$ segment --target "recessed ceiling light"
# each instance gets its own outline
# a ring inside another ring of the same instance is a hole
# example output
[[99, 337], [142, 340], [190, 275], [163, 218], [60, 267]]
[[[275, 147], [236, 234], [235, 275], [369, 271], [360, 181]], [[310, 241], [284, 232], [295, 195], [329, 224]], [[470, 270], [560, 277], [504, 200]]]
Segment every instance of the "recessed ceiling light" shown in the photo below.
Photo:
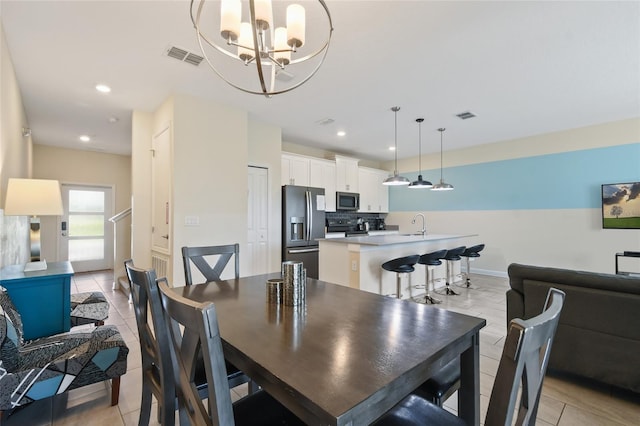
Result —
[[339, 131], [336, 133], [338, 134], [336, 135], [341, 137], [346, 135], [346, 132], [344, 131]]
[[107, 93], [111, 92], [111, 88], [108, 86], [104, 84], [98, 84], [95, 86], [96, 90], [97, 90], [102, 93]]
[[390, 146], [388, 149], [391, 151], [395, 151], [395, 146]]
[[84, 142], [88, 142], [92, 139], [87, 135], [81, 135], [79, 138], [80, 141]]

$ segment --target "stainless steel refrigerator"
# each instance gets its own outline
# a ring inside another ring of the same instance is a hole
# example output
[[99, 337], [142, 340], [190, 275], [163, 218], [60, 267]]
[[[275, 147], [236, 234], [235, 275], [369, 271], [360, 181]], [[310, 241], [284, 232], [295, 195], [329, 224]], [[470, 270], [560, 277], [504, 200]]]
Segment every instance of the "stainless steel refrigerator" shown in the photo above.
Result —
[[302, 261], [307, 271], [307, 277], [318, 279], [319, 275], [319, 244], [317, 239], [325, 237], [325, 193], [323, 188], [319, 188], [285, 185], [282, 189], [282, 260]]

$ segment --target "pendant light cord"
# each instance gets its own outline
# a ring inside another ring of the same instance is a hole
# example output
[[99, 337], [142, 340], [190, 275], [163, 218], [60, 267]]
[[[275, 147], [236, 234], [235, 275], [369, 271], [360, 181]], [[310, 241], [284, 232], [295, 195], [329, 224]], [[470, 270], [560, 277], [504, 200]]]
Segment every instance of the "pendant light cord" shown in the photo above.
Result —
[[394, 165], [394, 176], [398, 176], [397, 159], [397, 113], [400, 109], [400, 107], [396, 106], [391, 108], [392, 111], [394, 111]]
[[441, 142], [441, 184], [443, 181], [443, 133], [445, 129], [446, 128], [441, 128], [437, 130], [439, 130], [441, 137], [440, 136]]
[[399, 108], [395, 106], [394, 113], [394, 145], [395, 147], [394, 152], [395, 164], [394, 171], [394, 175], [398, 175], [397, 166], [397, 112]]
[[421, 165], [421, 127], [423, 119], [417, 119], [419, 126], [419, 174], [420, 176], [422, 172]]

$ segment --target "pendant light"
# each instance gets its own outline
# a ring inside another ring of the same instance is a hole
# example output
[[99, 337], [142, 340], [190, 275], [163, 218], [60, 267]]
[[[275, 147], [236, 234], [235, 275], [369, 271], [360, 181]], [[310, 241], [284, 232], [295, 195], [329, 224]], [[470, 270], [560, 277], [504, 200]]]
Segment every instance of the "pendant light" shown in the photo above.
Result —
[[422, 174], [421, 161], [421, 125], [425, 118], [417, 118], [416, 121], [419, 127], [419, 172], [418, 179], [410, 184], [408, 188], [413, 189], [425, 189], [432, 188], [432, 183], [428, 181], [423, 180]]
[[395, 162], [394, 175], [387, 178], [383, 183], [383, 185], [395, 186], [408, 185], [410, 184], [410, 181], [405, 177], [398, 175], [397, 166], [397, 113], [401, 108], [397, 106], [390, 109], [394, 111], [395, 119], [395, 125], [394, 127], [395, 131], [394, 135], [395, 145], [395, 151], [394, 149], [395, 157]]
[[445, 128], [439, 128], [438, 131], [440, 132], [441, 146], [441, 175], [440, 182], [432, 187], [431, 190], [436, 191], [444, 191], [453, 190], [454, 188], [451, 184], [445, 183], [444, 179], [443, 178], [443, 143], [442, 141], [443, 137], [443, 133], [445, 130]]

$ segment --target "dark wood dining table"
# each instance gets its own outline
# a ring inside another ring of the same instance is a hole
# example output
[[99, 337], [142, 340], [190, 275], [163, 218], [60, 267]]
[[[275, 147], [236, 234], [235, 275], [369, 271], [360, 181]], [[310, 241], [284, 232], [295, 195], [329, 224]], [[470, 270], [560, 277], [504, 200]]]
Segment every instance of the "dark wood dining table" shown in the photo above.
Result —
[[479, 369], [479, 330], [487, 324], [483, 319], [405, 300], [400, 300], [308, 278], [304, 305], [294, 307], [267, 303], [266, 282], [268, 278], [280, 278], [280, 273], [261, 275], [175, 288], [176, 293], [193, 300], [215, 302], [225, 357], [252, 378], [260, 386], [309, 425], [367, 425], [390, 409], [452, 359], [461, 357], [461, 384], [458, 400], [458, 415], [470, 425], [480, 424]]

